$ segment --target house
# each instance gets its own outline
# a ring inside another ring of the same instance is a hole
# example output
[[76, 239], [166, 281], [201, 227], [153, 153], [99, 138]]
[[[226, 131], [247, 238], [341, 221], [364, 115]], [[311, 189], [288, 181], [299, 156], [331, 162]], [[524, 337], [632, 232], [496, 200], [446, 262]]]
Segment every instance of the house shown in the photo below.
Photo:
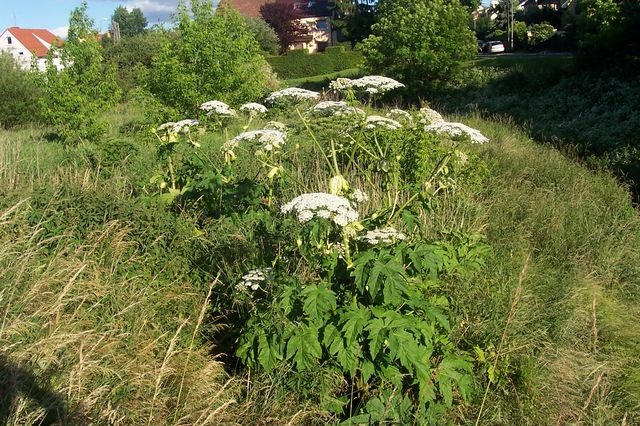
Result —
[[[335, 36], [332, 30], [331, 19], [331, 13], [328, 0], [279, 0], [288, 2], [300, 18], [296, 20], [303, 24], [309, 29], [309, 33], [305, 36], [301, 37], [293, 44], [289, 46], [289, 49], [307, 49], [310, 53], [323, 51], [326, 47], [335, 44]], [[261, 17], [260, 12], [260, 8], [265, 4], [273, 2], [276, 0], [224, 0], [224, 3], [238, 11], [241, 15], [252, 18]]]
[[[52, 33], [45, 29], [28, 29], [16, 27], [10, 27], [3, 32], [0, 36], [0, 51], [8, 52], [15, 58], [17, 63], [24, 69], [29, 69], [34, 60], [37, 67], [40, 71], [44, 71], [46, 68], [47, 55], [52, 45], [62, 46], [62, 41]], [[62, 66], [59, 58], [54, 58], [54, 64], [60, 69]]]

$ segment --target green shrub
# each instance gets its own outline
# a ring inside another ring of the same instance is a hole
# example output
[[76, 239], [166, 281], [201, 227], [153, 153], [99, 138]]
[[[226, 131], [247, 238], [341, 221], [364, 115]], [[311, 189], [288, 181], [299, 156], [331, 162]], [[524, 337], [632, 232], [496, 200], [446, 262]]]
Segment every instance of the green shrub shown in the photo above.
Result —
[[545, 22], [538, 24], [534, 24], [529, 27], [529, 31], [531, 31], [532, 35], [529, 41], [530, 45], [534, 47], [539, 47], [551, 39], [555, 32], [555, 28], [550, 24]]
[[101, 116], [101, 112], [116, 103], [120, 93], [117, 87], [114, 68], [105, 65], [102, 55], [102, 49], [94, 35], [93, 22], [87, 15], [87, 2], [83, 3], [71, 13], [68, 38], [60, 52], [61, 62], [64, 68], [59, 71], [52, 60], [57, 49], [51, 49], [47, 66], [45, 84], [45, 96], [42, 100], [45, 119], [54, 126], [55, 130], [62, 139], [69, 143], [83, 142], [90, 140], [96, 140], [106, 131], [106, 125]]
[[379, 5], [379, 22], [373, 25], [373, 34], [362, 42], [366, 68], [375, 73], [380, 73], [396, 79], [415, 88], [432, 82], [451, 79], [461, 67], [463, 62], [476, 56], [477, 44], [473, 33], [467, 26], [467, 12], [459, 3], [440, 0], [382, 0]]
[[257, 99], [263, 95], [267, 78], [268, 68], [260, 51], [259, 45], [247, 28], [244, 20], [238, 13], [227, 7], [221, 7], [215, 13], [209, 0], [191, 1], [191, 13], [184, 6], [180, 8], [178, 29], [180, 36], [171, 43], [166, 44], [158, 56], [154, 59], [148, 82], [148, 89], [165, 104], [178, 110], [183, 114], [193, 115], [201, 103], [215, 99], [234, 104]]
[[40, 115], [40, 110], [39, 101], [42, 95], [42, 90], [31, 72], [22, 70], [10, 54], [2, 52], [0, 55], [0, 127], [7, 128], [30, 123], [37, 121]]
[[244, 18], [248, 29], [254, 36], [260, 47], [264, 53], [272, 55], [277, 55], [279, 51], [280, 45], [278, 37], [273, 28], [266, 23], [262, 18], [257, 17], [253, 18]]
[[315, 53], [311, 54], [305, 49], [294, 50], [287, 52], [285, 56], [270, 57], [266, 58], [279, 78], [286, 79], [308, 77], [336, 72], [352, 68], [356, 68], [360, 66], [362, 62], [362, 57], [361, 53], [357, 51], [347, 50], [342, 46], [328, 47], [324, 53]]

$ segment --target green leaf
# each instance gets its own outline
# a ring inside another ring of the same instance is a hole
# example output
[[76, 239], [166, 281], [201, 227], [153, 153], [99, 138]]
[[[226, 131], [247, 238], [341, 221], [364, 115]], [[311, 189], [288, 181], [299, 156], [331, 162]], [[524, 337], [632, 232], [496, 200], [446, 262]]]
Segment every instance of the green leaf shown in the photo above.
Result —
[[337, 358], [338, 361], [345, 371], [346, 371], [353, 377], [355, 373], [356, 368], [356, 364], [360, 351], [360, 347], [356, 342], [352, 342], [345, 346], [341, 346], [340, 350], [338, 351]]
[[336, 346], [334, 351], [334, 342], [342, 343], [342, 337], [338, 329], [332, 324], [328, 324], [323, 331], [323, 338], [322, 342], [325, 347], [330, 349], [328, 350], [331, 355], [335, 355], [338, 350], [338, 346]]
[[269, 342], [266, 335], [263, 333], [258, 336], [258, 360], [263, 368], [268, 372], [272, 370], [276, 365], [277, 361], [282, 359], [279, 349], [278, 345]]
[[366, 309], [362, 307], [355, 308], [351, 308], [344, 313], [342, 319], [343, 323], [342, 330], [344, 338], [347, 344], [348, 345], [356, 340], [369, 320], [370, 312]]
[[371, 416], [369, 421], [375, 422], [379, 422], [384, 420], [385, 412], [385, 406], [379, 398], [371, 398], [367, 403], [365, 407], [366, 412]]
[[341, 426], [366, 425], [370, 425], [370, 415], [368, 414], [361, 414], [359, 415], [353, 416], [339, 424]]
[[313, 284], [308, 286], [301, 292], [301, 296], [305, 297], [303, 309], [310, 319], [310, 320], [314, 322], [318, 319], [326, 319], [330, 313], [335, 311], [337, 307], [335, 293], [328, 288], [325, 283], [318, 285]]
[[361, 360], [360, 366], [362, 378], [365, 383], [369, 382], [370, 378], [375, 374], [376, 369], [373, 363], [366, 359], [362, 359], [364, 360]]
[[365, 329], [368, 333], [369, 341], [369, 351], [372, 359], [375, 359], [379, 353], [382, 347], [382, 345], [386, 336], [386, 333], [384, 333], [385, 325], [383, 319], [375, 318], [369, 322]]
[[293, 359], [296, 364], [296, 368], [301, 372], [313, 366], [316, 360], [320, 358], [322, 354], [322, 350], [318, 338], [318, 329], [312, 326], [301, 325], [296, 328], [292, 336], [287, 343], [287, 359]]

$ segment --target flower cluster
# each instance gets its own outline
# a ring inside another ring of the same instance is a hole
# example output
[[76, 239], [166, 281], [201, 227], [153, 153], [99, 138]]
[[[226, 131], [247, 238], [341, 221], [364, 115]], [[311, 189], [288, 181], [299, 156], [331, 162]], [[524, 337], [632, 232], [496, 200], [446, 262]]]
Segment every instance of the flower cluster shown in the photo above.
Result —
[[178, 134], [179, 133], [187, 133], [190, 129], [192, 127], [199, 125], [199, 121], [194, 119], [186, 119], [176, 122], [168, 122], [161, 125], [155, 130], [158, 132], [165, 132]]
[[398, 121], [388, 118], [376, 115], [371, 115], [366, 118], [365, 125], [365, 129], [386, 128], [386, 129], [397, 130], [403, 127]]
[[347, 90], [352, 88], [352, 80], [348, 78], [346, 78], [340, 77], [342, 78], [337, 78], [337, 79], [330, 82], [329, 87], [331, 90], [339, 92]]
[[271, 151], [279, 149], [285, 144], [286, 138], [285, 134], [278, 130], [263, 129], [261, 130], [256, 130], [244, 132], [240, 134], [231, 140], [230, 143], [235, 143], [234, 148], [241, 141], [257, 141], [262, 144], [262, 149], [265, 151]]
[[281, 207], [282, 213], [288, 213], [295, 212], [299, 222], [305, 223], [315, 217], [327, 219], [331, 220], [338, 225], [343, 227], [358, 221], [359, 217], [358, 213], [351, 205], [348, 199], [341, 196], [325, 193], [307, 193], [299, 196]]
[[272, 273], [272, 268], [264, 268], [260, 269], [256, 269], [250, 271], [242, 277], [240, 282], [236, 286], [236, 290], [240, 291], [249, 290], [249, 289], [255, 291], [260, 289], [261, 284], [268, 280]]
[[287, 127], [285, 124], [278, 121], [270, 121], [265, 124], [264, 129], [267, 130], [277, 130], [285, 134], [287, 133]]
[[441, 122], [444, 122], [442, 115], [436, 111], [427, 107], [421, 108], [419, 113], [421, 118], [420, 119], [420, 124], [433, 124]]
[[298, 102], [309, 100], [316, 100], [320, 97], [320, 93], [300, 88], [295, 87], [291, 87], [279, 91], [273, 92], [265, 99], [268, 104], [276, 104], [281, 101]]
[[461, 123], [449, 122], [437, 122], [425, 127], [425, 131], [440, 134], [446, 134], [453, 138], [463, 138], [468, 137], [472, 143], [483, 144], [490, 140], [479, 131]]
[[363, 191], [359, 189], [354, 189], [350, 195], [350, 199], [356, 203], [362, 203], [368, 201], [369, 199], [368, 195]]
[[321, 101], [312, 108], [312, 112], [317, 115], [328, 116], [336, 114], [337, 112], [347, 110], [349, 107], [346, 102], [342, 101]]
[[410, 113], [401, 109], [395, 108], [389, 111], [386, 115], [389, 118], [391, 118], [399, 122], [402, 122], [410, 125], [413, 124], [413, 118]]
[[253, 116], [263, 114], [268, 112], [268, 109], [263, 105], [259, 103], [246, 103], [242, 105], [241, 104], [240, 109], [241, 111], [246, 112]]
[[236, 116], [236, 111], [230, 108], [230, 106], [223, 102], [214, 100], [201, 104], [199, 108], [207, 113], [207, 115], [217, 115], [223, 117], [232, 117]]
[[405, 234], [396, 230], [395, 228], [391, 227], [386, 227], [368, 231], [363, 235], [358, 238], [360, 240], [372, 245], [393, 243], [394, 242], [404, 240], [407, 238]]

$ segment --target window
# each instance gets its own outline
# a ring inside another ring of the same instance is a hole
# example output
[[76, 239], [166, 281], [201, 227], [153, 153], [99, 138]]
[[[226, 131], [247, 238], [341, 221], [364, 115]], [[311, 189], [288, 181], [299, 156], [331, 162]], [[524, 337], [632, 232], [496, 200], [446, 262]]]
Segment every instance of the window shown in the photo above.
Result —
[[316, 23], [316, 29], [320, 30], [324, 30], [328, 29], [328, 24], [326, 20], [318, 20]]
[[19, 52], [19, 55], [24, 55], [24, 52]]
[[8, 36], [10, 37], [7, 37], [7, 42], [8, 44], [12, 44], [12, 37]]

